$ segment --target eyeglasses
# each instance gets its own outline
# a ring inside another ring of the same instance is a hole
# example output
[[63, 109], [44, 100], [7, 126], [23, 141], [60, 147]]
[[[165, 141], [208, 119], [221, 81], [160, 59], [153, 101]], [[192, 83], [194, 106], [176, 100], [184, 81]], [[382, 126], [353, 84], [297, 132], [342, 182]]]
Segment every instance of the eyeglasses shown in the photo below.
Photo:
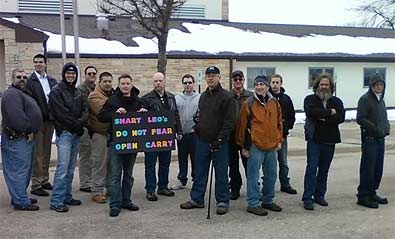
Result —
[[34, 64], [40, 64], [44, 63], [44, 61], [33, 61]]
[[22, 79], [22, 78], [26, 80], [27, 78], [27, 76], [24, 76], [18, 75], [14, 78], [18, 79]]
[[193, 82], [191, 81], [187, 81], [182, 83], [185, 85], [189, 84], [193, 84]]
[[94, 76], [98, 73], [94, 72], [88, 72], [87, 75], [92, 76]]
[[233, 81], [241, 81], [239, 82], [243, 81], [243, 78], [234, 78]]

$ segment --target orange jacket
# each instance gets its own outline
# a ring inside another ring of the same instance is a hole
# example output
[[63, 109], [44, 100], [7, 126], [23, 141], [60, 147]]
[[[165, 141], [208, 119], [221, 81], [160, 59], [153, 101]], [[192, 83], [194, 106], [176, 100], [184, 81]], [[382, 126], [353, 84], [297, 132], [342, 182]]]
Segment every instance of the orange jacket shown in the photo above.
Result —
[[[282, 116], [281, 107], [278, 101], [268, 93], [269, 98], [266, 104], [261, 102], [254, 92], [254, 98], [251, 107], [252, 112], [250, 133], [251, 135], [251, 143], [262, 150], [275, 150], [279, 143], [283, 142], [282, 131], [283, 131], [282, 124]], [[246, 146], [246, 137], [248, 137], [248, 125], [250, 110], [247, 99], [243, 104], [240, 111], [236, 128], [236, 143], [245, 149]]]
[[104, 123], [100, 122], [97, 118], [97, 115], [101, 109], [108, 98], [108, 95], [103, 91], [99, 85], [98, 83], [95, 87], [94, 91], [90, 93], [88, 97], [89, 111], [89, 119], [88, 124], [92, 131], [103, 135], [107, 135], [110, 128], [110, 123]]

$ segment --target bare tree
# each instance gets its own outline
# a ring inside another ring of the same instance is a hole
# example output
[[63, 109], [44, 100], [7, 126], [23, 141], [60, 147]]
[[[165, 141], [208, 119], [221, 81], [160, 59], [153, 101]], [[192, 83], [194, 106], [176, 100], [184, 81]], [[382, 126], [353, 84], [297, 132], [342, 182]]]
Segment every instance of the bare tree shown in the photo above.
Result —
[[158, 39], [158, 57], [157, 70], [165, 74], [166, 70], [167, 60], [166, 51], [170, 20], [172, 13], [184, 4], [186, 0], [102, 0], [99, 7], [104, 13], [116, 15], [130, 16], [131, 18], [136, 20], [139, 25], [145, 30]]
[[365, 1], [365, 3], [361, 5], [356, 8], [352, 9], [353, 10], [363, 14], [363, 17], [361, 21], [361, 25], [364, 26], [383, 28], [390, 28], [395, 29], [395, 0], [368, 0], [370, 1]]

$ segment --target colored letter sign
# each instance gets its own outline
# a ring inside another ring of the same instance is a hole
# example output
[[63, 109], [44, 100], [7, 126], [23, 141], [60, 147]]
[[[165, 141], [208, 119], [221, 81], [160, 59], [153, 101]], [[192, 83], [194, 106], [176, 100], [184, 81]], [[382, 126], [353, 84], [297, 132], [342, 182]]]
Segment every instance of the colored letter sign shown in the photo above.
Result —
[[141, 152], [150, 152], [171, 150], [175, 150], [175, 133], [174, 129], [175, 121], [173, 112], [165, 111], [151, 111], [153, 112], [136, 113], [138, 112], [123, 114], [116, 114], [113, 118], [113, 148], [116, 153], [121, 154]]

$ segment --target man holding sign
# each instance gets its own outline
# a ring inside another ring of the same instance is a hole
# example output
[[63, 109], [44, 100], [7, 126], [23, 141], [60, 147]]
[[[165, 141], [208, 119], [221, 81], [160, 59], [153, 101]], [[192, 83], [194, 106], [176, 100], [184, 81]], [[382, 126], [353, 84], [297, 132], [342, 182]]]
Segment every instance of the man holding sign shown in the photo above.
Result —
[[[158, 199], [155, 193], [157, 179], [155, 173], [155, 167], [157, 159], [159, 159], [158, 182], [158, 194], [166, 196], [173, 196], [176, 194], [168, 188], [169, 176], [169, 170], [171, 158], [171, 150], [162, 150], [164, 151], [150, 152], [145, 152], [145, 171], [146, 189], [147, 193], [146, 198], [150, 201], [157, 201]], [[163, 110], [171, 112], [175, 115], [175, 128], [177, 135], [177, 139], [181, 141], [182, 133], [180, 119], [174, 95], [167, 91], [165, 91], [165, 78], [163, 74], [158, 72], [153, 75], [153, 85], [154, 89], [150, 92], [146, 94], [143, 98], [146, 99], [153, 108], [158, 111]]]
[[[112, 146], [112, 151], [111, 158], [111, 189], [110, 212], [110, 217], [115, 217], [119, 215], [121, 208], [133, 211], [137, 211], [139, 207], [131, 202], [131, 192], [134, 180], [132, 173], [134, 164], [136, 160], [137, 153], [117, 154]], [[112, 119], [115, 114], [125, 114], [129, 112], [142, 112], [146, 111], [144, 101], [138, 97], [140, 91], [132, 85], [132, 79], [130, 75], [124, 74], [118, 78], [118, 87], [113, 95], [109, 97], [97, 116], [100, 122], [112, 122]], [[110, 131], [110, 145], [112, 145], [112, 128]]]

